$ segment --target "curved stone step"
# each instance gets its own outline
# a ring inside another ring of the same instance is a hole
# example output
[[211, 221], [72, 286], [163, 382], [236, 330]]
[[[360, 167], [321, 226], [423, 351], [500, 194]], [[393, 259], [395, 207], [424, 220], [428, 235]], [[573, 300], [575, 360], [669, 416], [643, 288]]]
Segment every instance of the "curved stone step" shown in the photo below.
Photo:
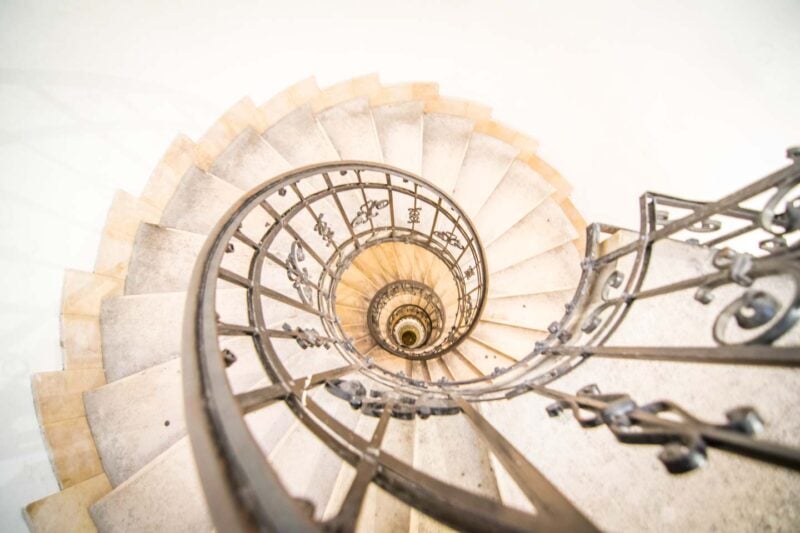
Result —
[[539, 330], [547, 330], [548, 326], [554, 322], [560, 320], [565, 313], [565, 304], [571, 301], [574, 295], [574, 289], [567, 290], [525, 295], [495, 298], [489, 298], [481, 318], [487, 321]]
[[[546, 198], [541, 204], [491, 243], [484, 242], [485, 252], [490, 271], [493, 275], [504, 269], [574, 240], [579, 236], [574, 226], [555, 202]], [[555, 286], [549, 290], [556, 290]]]
[[[502, 298], [513, 296], [526, 295], [572, 289], [577, 286], [581, 275], [580, 256], [574, 246], [570, 243], [558, 247], [499, 271], [494, 272], [490, 278], [489, 291], [489, 299]], [[535, 276], [531, 276], [531, 272], [536, 272]]]
[[475, 217], [498, 184], [506, 174], [519, 151], [517, 148], [489, 135], [475, 131], [470, 139], [453, 193], [454, 199], [470, 219]]
[[316, 117], [324, 129], [328, 137], [342, 159], [381, 162], [382, 156], [380, 144], [370, 108], [368, 96], [359, 96], [317, 112]]
[[65, 531], [84, 532], [90, 532], [95, 531], [95, 525], [88, 511], [89, 507], [111, 491], [111, 486], [103, 473], [27, 505], [24, 512], [25, 520], [30, 530], [37, 533], [56, 533]]
[[372, 113], [383, 156], [383, 160], [386, 164], [406, 170], [418, 176], [422, 170], [422, 118], [424, 106], [424, 102], [411, 100], [410, 101], [391, 103], [372, 107]]
[[426, 104], [426, 111], [423, 118], [423, 136], [422, 177], [435, 185], [448, 194], [452, 193], [458, 177], [475, 123], [473, 119], [449, 114], [426, 112], [433, 101]]
[[113, 487], [119, 485], [176, 442], [186, 431], [184, 418], [180, 360], [174, 359], [88, 392], [84, 396], [86, 414], [105, 471]]
[[472, 364], [475, 368], [479, 369], [481, 376], [491, 375], [498, 368], [502, 369], [515, 363], [517, 359], [517, 354], [513, 352], [507, 353], [495, 347], [479, 342], [474, 336], [474, 332], [470, 336], [461, 343], [457, 348], [458, 352]]
[[[310, 501], [315, 507], [314, 517], [318, 520], [322, 518], [343, 463], [341, 459], [309, 430], [303, 424], [299, 423], [294, 425], [280, 442], [269, 453], [270, 464], [278, 474], [284, 486], [292, 496]], [[346, 427], [354, 429], [360, 414], [351, 408], [349, 404], [320, 388], [312, 397], [322, 408]]]
[[183, 437], [156, 457], [129, 479], [102, 498], [89, 509], [92, 519], [100, 532], [124, 531], [131, 532], [143, 532], [164, 531], [194, 533], [214, 529], [197, 472], [188, 437]]
[[533, 351], [536, 342], [543, 339], [548, 335], [547, 331], [537, 330], [493, 323], [480, 320], [471, 334], [470, 340], [477, 341], [482, 345], [507, 355], [515, 360], [520, 360]]
[[291, 169], [289, 163], [252, 128], [247, 128], [235, 138], [233, 142], [215, 159], [208, 172], [242, 190], [247, 191]]
[[552, 195], [556, 191], [548, 182], [522, 161], [516, 159], [492, 192], [473, 220], [475, 226], [484, 245], [493, 242], [536, 208], [544, 199]]
[[[198, 254], [206, 239], [203, 235], [184, 231], [165, 228], [149, 224], [142, 224], [138, 231], [130, 263], [128, 276], [125, 281], [125, 295], [185, 291], [192, 273]], [[247, 272], [250, 260], [249, 254], [243, 246], [238, 246], [233, 253], [226, 254], [223, 264], [227, 264], [231, 270], [238, 272]], [[219, 287], [232, 286], [222, 280]]]

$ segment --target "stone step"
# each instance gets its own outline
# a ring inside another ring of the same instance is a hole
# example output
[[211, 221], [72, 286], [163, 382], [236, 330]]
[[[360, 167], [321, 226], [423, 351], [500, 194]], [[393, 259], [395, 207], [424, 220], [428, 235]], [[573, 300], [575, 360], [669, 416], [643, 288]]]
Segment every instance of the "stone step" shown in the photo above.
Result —
[[98, 274], [116, 277], [123, 279], [127, 274], [127, 270], [136, 233], [141, 222], [157, 223], [160, 213], [157, 208], [123, 191], [116, 191], [108, 212], [96, 258], [94, 271]]
[[[180, 356], [181, 352], [181, 335], [184, 317], [185, 293], [155, 293], [149, 294], [117, 297], [106, 300], [103, 304], [101, 319], [104, 367], [107, 379], [111, 382]], [[221, 321], [230, 324], [249, 324], [244, 290], [238, 289], [220, 289], [217, 293], [217, 310]], [[269, 327], [280, 327], [283, 322], [294, 320], [302, 311], [283, 305], [279, 318], [275, 313], [271, 314]]]
[[247, 191], [291, 169], [289, 163], [252, 128], [247, 128], [235, 138], [233, 142], [215, 159], [213, 164], [209, 169], [209, 173], [231, 184], [242, 191]]
[[481, 318], [487, 321], [503, 324], [541, 330], [546, 330], [552, 322], [560, 320], [565, 313], [565, 304], [571, 301], [574, 294], [574, 289], [560, 291], [496, 298], [489, 298]]
[[112, 486], [118, 486], [168, 448], [186, 433], [184, 418], [180, 359], [174, 359], [85, 393], [84, 398], [86, 413], [103, 466]]
[[424, 102], [414, 100], [380, 105], [372, 108], [372, 113], [381, 147], [384, 162], [389, 165], [400, 168], [417, 175], [422, 173], [422, 118], [424, 106]]
[[517, 148], [486, 134], [473, 132], [465, 154], [459, 176], [454, 188], [453, 197], [467, 216], [471, 218], [475, 217], [498, 184], [506, 174], [519, 151]]
[[111, 486], [105, 474], [99, 474], [59, 492], [46, 497], [29, 504], [25, 507], [24, 516], [30, 530], [39, 533], [56, 533], [65, 531], [82, 532], [90, 533], [97, 530], [88, 511], [89, 507], [111, 491]]
[[515, 159], [506, 173], [489, 196], [473, 220], [482, 242], [486, 246], [491, 243], [531, 212], [546, 198], [550, 197], [555, 191], [554, 187], [522, 161]]
[[489, 347], [506, 355], [515, 360], [520, 360], [533, 351], [536, 342], [545, 338], [548, 334], [546, 330], [537, 330], [493, 323], [480, 320], [471, 334], [470, 339], [478, 342], [485, 347]]
[[475, 125], [475, 121], [469, 118], [441, 113], [429, 113], [425, 112], [423, 119], [422, 177], [437, 186], [449, 195], [455, 187], [471, 135]]
[[[301, 423], [297, 423], [273, 449], [268, 451], [270, 463], [278, 474], [284, 486], [292, 496], [310, 501], [314, 506], [314, 519], [321, 519], [327, 505], [338, 476], [343, 464], [341, 459], [309, 430]], [[313, 401], [347, 428], [354, 429], [360, 414], [351, 408], [347, 402], [335, 397], [320, 387], [313, 396]]]
[[324, 129], [328, 137], [342, 159], [379, 162], [383, 160], [380, 144], [370, 108], [368, 96], [359, 96], [317, 112], [316, 117]]
[[505, 368], [515, 363], [517, 354], [513, 352], [507, 353], [503, 351], [498, 347], [494, 347], [478, 341], [474, 336], [474, 331], [473, 334], [462, 342], [458, 347], [458, 352], [466, 358], [473, 367], [477, 368], [480, 372], [480, 376], [490, 375], [498, 368]]
[[[165, 228], [149, 224], [142, 224], [138, 231], [130, 264], [128, 277], [125, 282], [125, 294], [129, 295], [138, 294], [185, 291], [187, 287], [199, 253], [206, 239], [203, 235], [184, 231]], [[222, 265], [238, 273], [247, 273], [251, 256], [244, 246], [236, 246], [234, 253], [226, 254]], [[220, 282], [219, 287], [232, 286], [226, 282]]]
[[183, 437], [161, 453], [127, 480], [90, 507], [92, 519], [100, 532], [122, 531], [137, 532], [167, 531], [192, 533], [214, 529], [197, 472], [188, 437]]
[[300, 167], [316, 163], [336, 161], [341, 158], [323, 129], [315, 117], [309, 105], [303, 105], [288, 114], [266, 130], [261, 136], [293, 167]]
[[80, 369], [38, 373], [33, 375], [32, 380], [33, 399], [40, 425], [45, 425], [73, 418], [85, 416], [82, 396], [84, 391], [91, 390], [102, 386], [107, 382], [102, 369]]
[[[166, 205], [160, 221], [160, 225], [171, 228], [205, 235], [209, 234], [214, 227], [232, 205], [234, 205], [245, 192], [231, 184], [193, 167], [183, 176], [170, 200]], [[263, 223], [258, 230], [263, 230]]]
[[[489, 298], [492, 299], [549, 292], [561, 290], [565, 291], [573, 289], [577, 286], [581, 275], [580, 256], [575, 247], [569, 243], [547, 251], [502, 270], [494, 272], [490, 278], [489, 291]], [[535, 277], [530, 274], [536, 272]]]
[[[485, 255], [492, 275], [504, 269], [571, 241], [578, 237], [578, 233], [570, 221], [564, 214], [560, 207], [553, 200], [545, 199], [541, 204], [490, 244], [484, 243]], [[556, 290], [555, 286], [548, 290]]]

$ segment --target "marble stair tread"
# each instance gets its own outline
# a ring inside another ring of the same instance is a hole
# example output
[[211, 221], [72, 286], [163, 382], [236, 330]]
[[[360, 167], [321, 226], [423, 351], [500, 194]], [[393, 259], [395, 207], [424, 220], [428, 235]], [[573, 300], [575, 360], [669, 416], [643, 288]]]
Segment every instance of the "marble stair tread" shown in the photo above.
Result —
[[[198, 255], [207, 237], [195, 233], [165, 228], [150, 224], [142, 224], [138, 231], [125, 284], [125, 295], [185, 291], [188, 285]], [[250, 261], [250, 255], [243, 246], [238, 246], [233, 253], [225, 254], [224, 265], [237, 272], [247, 272]], [[223, 281], [219, 287], [232, 286]]]
[[520, 150], [494, 137], [474, 131], [469, 142], [453, 193], [453, 197], [465, 214], [471, 218], [475, 217], [498, 184], [506, 174], [519, 151]]
[[551, 185], [541, 176], [520, 160], [514, 160], [507, 172], [490, 195], [473, 220], [484, 246], [487, 246], [536, 208], [539, 204], [555, 192], [555, 188]]
[[[103, 302], [101, 321], [104, 368], [109, 383], [181, 355], [181, 333], [184, 319], [185, 293], [155, 293], [111, 298]], [[217, 293], [217, 311], [222, 322], [233, 324], [248, 324], [246, 301], [244, 291], [239, 289], [220, 289]], [[295, 318], [300, 311], [287, 308], [288, 313], [279, 319], [274, 319], [276, 323]]]
[[453, 193], [475, 123], [472, 119], [441, 113], [425, 113], [423, 120], [423, 138], [422, 177], [435, 185], [448, 194]]
[[417, 175], [422, 172], [422, 120], [424, 105], [422, 101], [413, 101], [393, 103], [372, 107], [372, 113], [383, 156], [383, 161], [388, 165], [400, 168]]
[[473, 366], [479, 369], [482, 376], [489, 375], [493, 373], [497, 368], [505, 368], [513, 364], [516, 360], [514, 352], [507, 353], [503, 351], [498, 347], [494, 347], [480, 342], [472, 335], [460, 344], [457, 349]]
[[212, 532], [214, 528], [196, 468], [188, 437], [183, 437], [151, 461], [124, 483], [113, 490], [90, 508], [91, 516], [98, 530], [102, 532], [118, 531], [143, 532], [164, 531], [194, 533], [204, 531]]
[[545, 199], [541, 204], [490, 244], [485, 245], [485, 252], [491, 275], [495, 273], [568, 242], [572, 241], [578, 237], [578, 233], [570, 221], [556, 203], [549, 199]]
[[[206, 235], [213, 229], [224, 216], [226, 212], [244, 196], [246, 192], [217, 177], [203, 172], [193, 167], [181, 180], [173, 196], [168, 203], [160, 220], [160, 226]], [[253, 210], [242, 222], [242, 232], [255, 240], [259, 239], [271, 218], [260, 210]]]
[[493, 500], [498, 500], [499, 496], [487, 449], [480, 436], [466, 417], [462, 414], [442, 416], [433, 416], [423, 420], [417, 420], [414, 450], [414, 466], [432, 476], [457, 487]]
[[442, 362], [447, 365], [447, 369], [454, 378], [454, 380], [459, 381], [473, 379], [484, 375], [480, 368], [460, 352], [460, 346], [447, 352], [441, 358]]
[[[292, 496], [310, 501], [314, 506], [316, 519], [321, 519], [342, 465], [342, 460], [309, 430], [303, 424], [299, 423], [293, 426], [277, 446], [269, 452], [270, 462], [288, 491]], [[359, 416], [358, 411], [352, 409], [348, 403], [319, 388], [313, 399], [319, 406], [348, 428], [354, 428]]]
[[534, 329], [545, 330], [552, 322], [560, 320], [566, 311], [565, 305], [572, 300], [575, 290], [564, 290], [534, 294], [495, 298], [489, 298], [481, 318], [488, 321]]
[[113, 487], [119, 485], [169, 447], [185, 434], [186, 430], [183, 408], [183, 393], [181, 377], [180, 359], [174, 359], [83, 394], [86, 414], [105, 471]]
[[232, 184], [239, 189], [247, 191], [291, 169], [289, 163], [252, 128], [247, 128], [235, 138], [233, 142], [215, 160], [209, 169], [209, 173]]
[[[489, 299], [573, 289], [577, 286], [581, 276], [580, 255], [571, 243], [562, 245], [492, 274], [489, 290]], [[536, 272], [535, 276], [531, 276], [531, 272]]]
[[342, 159], [379, 162], [383, 160], [379, 140], [370, 109], [368, 97], [362, 96], [343, 102], [317, 113], [316, 117], [326, 132], [328, 137]]
[[340, 160], [340, 156], [316, 119], [309, 105], [304, 105], [293, 111], [265, 131], [262, 136], [292, 167], [299, 167], [317, 163]]
[[479, 321], [472, 333], [470, 339], [478, 342], [485, 347], [489, 347], [509, 356], [515, 360], [520, 360], [533, 351], [536, 342], [543, 339], [548, 335], [547, 331], [536, 330], [492, 323], [484, 321]]

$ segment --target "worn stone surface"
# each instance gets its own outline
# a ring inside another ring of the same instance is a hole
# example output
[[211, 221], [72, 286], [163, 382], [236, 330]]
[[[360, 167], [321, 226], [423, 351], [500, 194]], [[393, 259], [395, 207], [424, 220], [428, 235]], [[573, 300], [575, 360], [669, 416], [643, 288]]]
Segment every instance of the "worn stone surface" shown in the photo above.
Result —
[[111, 486], [104, 474], [99, 474], [59, 492], [36, 501], [26, 506], [24, 514], [27, 523], [31, 531], [37, 533], [57, 533], [66, 531], [78, 533], [91, 533], [96, 531], [96, 527], [89, 514], [88, 507], [111, 491]]

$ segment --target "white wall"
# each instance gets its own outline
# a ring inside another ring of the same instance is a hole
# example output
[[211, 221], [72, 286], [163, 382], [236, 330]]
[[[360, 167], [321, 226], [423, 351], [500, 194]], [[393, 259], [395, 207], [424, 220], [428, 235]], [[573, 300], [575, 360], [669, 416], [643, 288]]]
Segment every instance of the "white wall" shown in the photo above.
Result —
[[784, 148], [800, 142], [800, 3], [796, 0], [672, 2], [654, 1], [469, 1], [447, 0], [284, 2], [40, 2], [2, 0], [0, 8], [0, 408], [0, 531], [23, 530], [20, 507], [57, 490], [38, 430], [30, 398], [29, 374], [62, 367], [58, 341], [58, 310], [63, 267], [91, 270], [104, 215], [115, 188], [139, 194], [150, 170], [177, 131], [196, 137], [228, 106], [245, 94], [259, 101], [313, 73], [321, 85], [377, 71], [385, 81], [438, 80], [443, 94], [466, 97], [492, 105], [497, 118], [541, 140], [541, 153], [576, 186], [575, 200], [588, 219], [635, 226], [638, 194], [648, 189], [710, 200], [785, 164]]

